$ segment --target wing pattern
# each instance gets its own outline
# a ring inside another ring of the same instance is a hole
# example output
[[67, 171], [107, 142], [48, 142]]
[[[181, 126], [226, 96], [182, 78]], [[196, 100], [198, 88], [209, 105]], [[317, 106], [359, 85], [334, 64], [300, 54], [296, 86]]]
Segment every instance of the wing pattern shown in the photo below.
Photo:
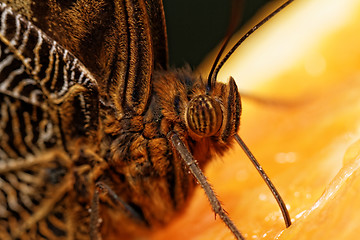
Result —
[[[0, 239], [89, 239], [90, 223], [89, 207], [94, 189], [94, 174], [101, 165], [96, 161], [103, 161], [107, 149], [102, 146], [103, 128], [101, 121], [104, 113], [100, 106], [111, 109], [115, 117], [144, 115], [149, 106], [149, 100], [152, 93], [151, 85], [154, 69], [167, 69], [167, 43], [163, 8], [161, 0], [147, 1], [111, 1], [107, 0], [89, 1], [39, 1], [25, 0], [21, 3], [3, 0], [12, 7], [0, 2]], [[93, 18], [87, 18], [85, 14], [93, 11]]]
[[86, 227], [74, 224], [78, 222], [86, 223], [88, 216], [85, 206], [79, 200], [75, 203], [71, 200], [77, 197], [69, 191], [74, 188], [76, 172], [71, 156], [74, 139], [88, 141], [96, 137], [98, 121], [98, 97], [97, 84], [91, 75], [73, 55], [45, 35], [42, 31], [1, 3], [0, 48], [0, 239], [52, 239], [56, 238], [79, 239], [89, 234]]

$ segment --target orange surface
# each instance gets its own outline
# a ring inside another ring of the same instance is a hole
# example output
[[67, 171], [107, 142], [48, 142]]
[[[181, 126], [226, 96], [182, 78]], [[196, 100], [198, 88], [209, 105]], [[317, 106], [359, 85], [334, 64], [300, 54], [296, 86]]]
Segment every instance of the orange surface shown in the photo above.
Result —
[[[360, 53], [360, 0], [305, 0], [297, 1], [250, 38], [238, 51], [240, 56], [234, 56], [222, 71], [220, 78], [228, 79], [229, 74], [234, 76], [241, 92], [251, 93], [253, 96], [262, 97], [262, 101], [253, 101], [253, 97], [243, 97], [243, 112], [240, 134], [266, 171], [282, 195], [289, 209], [294, 224], [286, 230], [278, 207], [274, 198], [238, 145], [224, 157], [216, 160], [206, 169], [206, 174], [227, 211], [245, 237], [249, 239], [358, 239], [360, 231]], [[199, 188], [185, 212], [167, 227], [153, 234], [150, 239], [233, 239], [230, 232], [217, 217], [216, 221], [203, 191]], [[201, 71], [208, 72], [204, 66]]]

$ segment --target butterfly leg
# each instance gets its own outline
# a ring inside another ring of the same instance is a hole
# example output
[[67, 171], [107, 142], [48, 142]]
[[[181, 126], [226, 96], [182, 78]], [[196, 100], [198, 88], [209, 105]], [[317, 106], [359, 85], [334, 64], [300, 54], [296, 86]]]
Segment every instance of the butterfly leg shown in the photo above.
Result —
[[206, 178], [202, 171], [199, 167], [196, 161], [191, 154], [185, 145], [181, 140], [176, 132], [170, 132], [168, 136], [174, 147], [180, 155], [188, 167], [193, 176], [194, 176], [204, 190], [206, 195], [207, 196], [215, 214], [219, 215], [222, 220], [228, 227], [237, 239], [244, 240], [244, 238], [239, 231], [226, 212], [223, 208], [214, 191], [211, 186], [206, 179]]
[[108, 185], [100, 181], [96, 183], [96, 188], [93, 196], [91, 205], [90, 224], [90, 240], [100, 240], [98, 229], [101, 223], [101, 220], [99, 212], [100, 196], [102, 194], [106, 194], [111, 200], [115, 204], [120, 207], [127, 216], [134, 220], [144, 224], [144, 220], [142, 216], [132, 207], [121, 199]]

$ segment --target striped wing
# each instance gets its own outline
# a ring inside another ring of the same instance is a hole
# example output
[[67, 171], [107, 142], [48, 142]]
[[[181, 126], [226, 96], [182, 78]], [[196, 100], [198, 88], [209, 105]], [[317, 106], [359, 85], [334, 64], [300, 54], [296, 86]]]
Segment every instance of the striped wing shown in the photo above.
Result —
[[54, 0], [50, 1], [44, 0], [23, 0], [21, 1], [10, 1], [11, 7], [19, 12], [30, 21], [65, 48], [74, 54], [92, 74], [98, 82], [100, 94], [106, 103], [115, 106], [118, 115], [140, 115], [146, 111], [151, 93], [152, 72], [158, 68], [167, 69], [168, 59], [165, 21], [162, 0], [84, 0], [72, 1]]
[[92, 142], [96, 144], [98, 121], [98, 87], [96, 82], [79, 61], [70, 53], [29, 22], [13, 12], [1, 2], [0, 49], [0, 239], [80, 239], [82, 233], [87, 236], [87, 230], [76, 223], [80, 222], [85, 223], [88, 216], [83, 205], [70, 190], [73, 190], [76, 175], [70, 153], [74, 152], [77, 143], [86, 144]]

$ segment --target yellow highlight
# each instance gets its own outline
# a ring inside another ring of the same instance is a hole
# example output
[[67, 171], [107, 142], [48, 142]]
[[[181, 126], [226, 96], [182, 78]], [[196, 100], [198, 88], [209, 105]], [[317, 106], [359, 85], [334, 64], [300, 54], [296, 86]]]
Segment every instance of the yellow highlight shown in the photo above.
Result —
[[[275, 184], [287, 204], [294, 225], [286, 229], [279, 209], [274, 198], [238, 145], [224, 157], [213, 162], [206, 170], [206, 175], [230, 216], [247, 239], [307, 239], [358, 239], [360, 231], [360, 52], [360, 0], [297, 0], [248, 39], [238, 50], [220, 72], [219, 79], [227, 82], [229, 75], [234, 77], [241, 92], [247, 94], [243, 99], [243, 107], [242, 120], [239, 133]], [[232, 235], [220, 219], [216, 219], [202, 190], [199, 187], [185, 212], [167, 227], [154, 233], [151, 239], [233, 239]], [[198, 69], [206, 76], [212, 59]], [[278, 3], [270, 5], [258, 18], [263, 17], [276, 7]], [[253, 26], [258, 20], [254, 20], [246, 28]], [[245, 32], [244, 29], [235, 39]]]

